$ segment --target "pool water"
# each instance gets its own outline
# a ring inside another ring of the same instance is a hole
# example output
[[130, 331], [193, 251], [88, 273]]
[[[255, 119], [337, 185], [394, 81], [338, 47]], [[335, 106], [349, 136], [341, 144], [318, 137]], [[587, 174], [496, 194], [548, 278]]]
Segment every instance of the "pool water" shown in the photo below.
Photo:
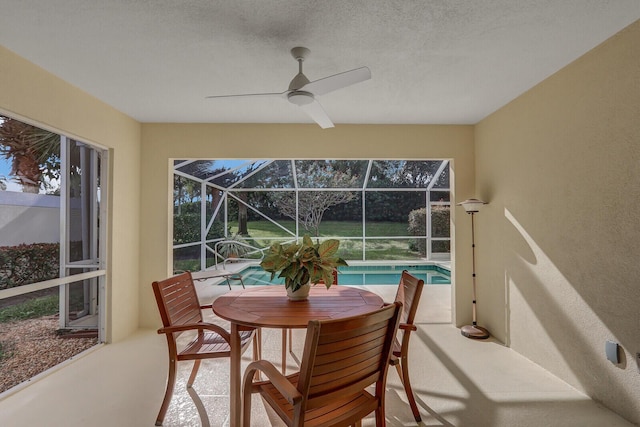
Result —
[[[435, 285], [442, 284], [451, 284], [450, 271], [440, 266], [431, 264], [419, 265], [359, 265], [344, 267], [339, 267], [338, 283], [344, 285], [398, 285], [402, 271], [406, 270], [413, 275], [420, 279], [424, 280], [425, 284]], [[267, 273], [258, 266], [249, 266], [240, 272], [246, 285], [258, 285], [283, 284], [284, 280], [276, 277], [270, 282], [270, 273]]]

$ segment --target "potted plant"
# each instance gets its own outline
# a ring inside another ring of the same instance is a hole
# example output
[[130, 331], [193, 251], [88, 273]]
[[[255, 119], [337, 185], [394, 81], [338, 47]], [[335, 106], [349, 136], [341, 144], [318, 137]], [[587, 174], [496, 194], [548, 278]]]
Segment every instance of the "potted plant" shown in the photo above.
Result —
[[[310, 285], [322, 282], [328, 289], [333, 283], [333, 272], [340, 266], [347, 266], [346, 261], [336, 255], [340, 242], [336, 239], [328, 239], [321, 243], [314, 244], [309, 235], [305, 235], [300, 243], [293, 243], [285, 245], [274, 243], [270, 248], [260, 264], [264, 270], [271, 273], [271, 280], [277, 275], [285, 280], [285, 286], [291, 299], [306, 299]], [[301, 287], [303, 295], [297, 296], [291, 294], [300, 292]]]

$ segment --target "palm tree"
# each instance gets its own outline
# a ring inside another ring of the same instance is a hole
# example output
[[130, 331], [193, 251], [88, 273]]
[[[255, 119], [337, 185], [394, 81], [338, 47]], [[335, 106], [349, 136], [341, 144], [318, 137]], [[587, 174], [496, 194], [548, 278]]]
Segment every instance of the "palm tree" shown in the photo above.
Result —
[[11, 118], [0, 116], [0, 154], [12, 161], [11, 173], [22, 186], [23, 192], [30, 193], [38, 193], [45, 176], [54, 177], [59, 173], [60, 149], [60, 136], [56, 134], [33, 126]]

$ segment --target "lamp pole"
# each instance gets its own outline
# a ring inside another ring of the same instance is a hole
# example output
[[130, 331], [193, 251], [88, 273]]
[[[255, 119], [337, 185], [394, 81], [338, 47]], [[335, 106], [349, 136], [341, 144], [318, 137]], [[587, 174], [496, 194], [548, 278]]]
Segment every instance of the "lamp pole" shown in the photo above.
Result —
[[466, 325], [461, 328], [461, 334], [466, 337], [474, 339], [485, 339], [489, 338], [490, 334], [487, 329], [477, 325], [477, 302], [476, 279], [475, 243], [474, 214], [478, 213], [481, 206], [487, 203], [477, 199], [469, 199], [459, 203], [471, 217], [472, 245], [472, 290], [473, 294], [472, 307], [472, 325]]

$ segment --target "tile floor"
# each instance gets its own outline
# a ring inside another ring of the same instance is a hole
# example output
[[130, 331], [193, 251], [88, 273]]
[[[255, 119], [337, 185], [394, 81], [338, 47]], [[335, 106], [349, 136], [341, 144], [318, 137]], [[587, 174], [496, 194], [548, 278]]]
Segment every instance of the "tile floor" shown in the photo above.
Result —
[[[628, 427], [632, 425], [518, 354], [492, 340], [476, 341], [464, 338], [450, 322], [449, 286], [430, 286], [425, 289], [420, 305], [419, 328], [412, 341], [410, 367], [414, 389], [423, 420], [419, 425], [414, 421], [395, 370], [389, 370], [387, 398], [387, 426], [409, 426], [536, 427], [540, 426], [585, 427]], [[0, 401], [0, 427], [50, 426], [56, 427], [115, 426], [124, 427], [153, 426], [165, 387], [166, 365], [166, 342], [153, 330], [141, 330], [124, 341], [99, 348], [16, 393]], [[190, 370], [190, 363], [182, 363], [175, 392], [164, 425], [169, 427], [228, 426], [228, 363], [224, 360], [204, 361], [192, 391], [186, 390], [185, 383]], [[252, 424], [257, 427], [283, 425], [274, 415], [267, 410], [259, 398], [254, 398]], [[278, 363], [280, 354], [281, 334], [276, 330], [265, 330], [263, 356]], [[199, 287], [202, 300], [209, 300], [228, 288], [200, 283]], [[380, 292], [385, 300], [392, 300], [396, 287], [375, 286], [369, 289]], [[304, 338], [297, 336], [295, 342], [299, 352]], [[363, 426], [373, 426], [373, 419], [365, 419]], [[251, 351], [247, 351], [244, 362], [249, 363]], [[293, 370], [295, 363], [291, 357], [288, 364]]]

